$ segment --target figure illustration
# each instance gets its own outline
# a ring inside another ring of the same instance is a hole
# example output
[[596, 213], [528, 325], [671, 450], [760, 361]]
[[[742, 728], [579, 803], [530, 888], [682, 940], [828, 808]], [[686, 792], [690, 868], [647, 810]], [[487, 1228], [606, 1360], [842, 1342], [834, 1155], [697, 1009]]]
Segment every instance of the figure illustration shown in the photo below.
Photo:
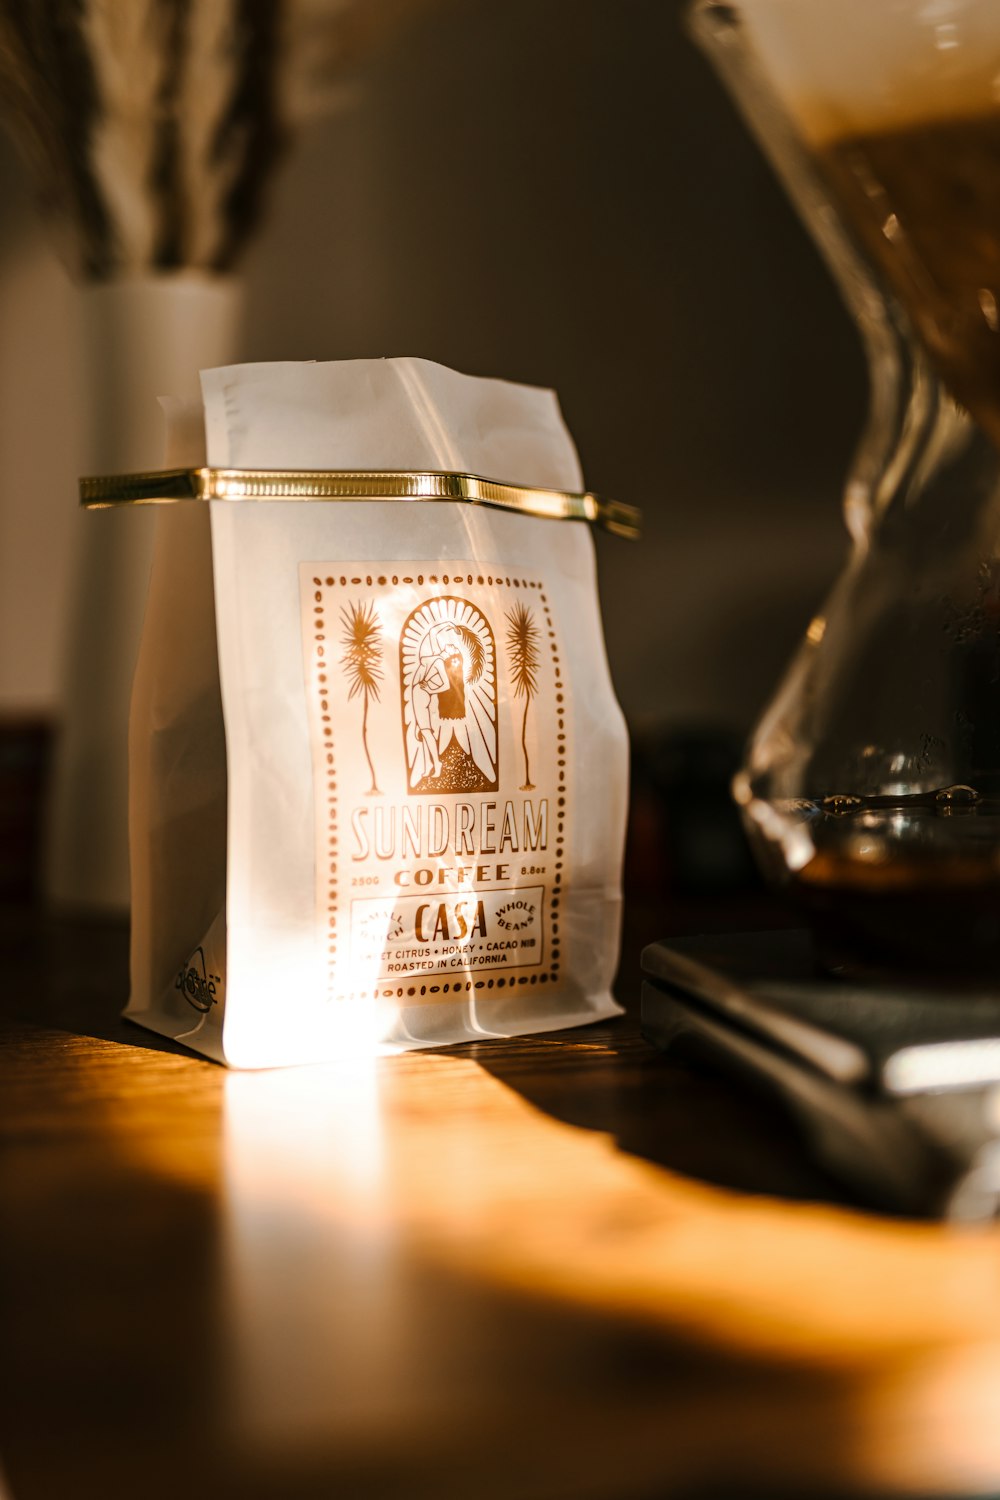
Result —
[[404, 726], [411, 791], [422, 792], [496, 789], [497, 773], [495, 657], [492, 631], [481, 612], [465, 600], [431, 600], [409, 616], [401, 641]]

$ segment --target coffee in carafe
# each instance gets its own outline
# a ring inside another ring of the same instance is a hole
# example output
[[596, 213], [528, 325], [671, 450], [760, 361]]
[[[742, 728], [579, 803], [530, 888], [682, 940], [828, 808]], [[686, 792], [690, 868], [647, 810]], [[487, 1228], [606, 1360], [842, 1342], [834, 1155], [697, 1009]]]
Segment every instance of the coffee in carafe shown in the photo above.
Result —
[[966, 406], [995, 442], [1000, 443], [1000, 106], [994, 112], [946, 119], [931, 118], [829, 141], [820, 148], [816, 158], [847, 221], [912, 320], [916, 330], [954, 396]]

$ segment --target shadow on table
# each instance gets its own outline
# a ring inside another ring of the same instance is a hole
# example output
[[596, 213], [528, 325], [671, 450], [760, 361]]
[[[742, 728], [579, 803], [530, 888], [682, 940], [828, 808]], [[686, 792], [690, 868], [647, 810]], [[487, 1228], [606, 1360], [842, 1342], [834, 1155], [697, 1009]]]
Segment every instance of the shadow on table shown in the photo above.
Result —
[[739, 1082], [663, 1056], [640, 1037], [637, 1018], [627, 1017], [592, 1027], [509, 1043], [495, 1041], [460, 1049], [490, 1075], [521, 1095], [528, 1103], [565, 1123], [611, 1135], [620, 1149], [686, 1176], [735, 1191], [850, 1205], [851, 1195], [811, 1162], [791, 1120], [778, 1105]]
[[795, 916], [767, 895], [752, 901], [743, 896], [730, 902], [700, 901], [682, 908], [638, 899], [627, 902], [621, 961], [614, 992], [628, 1013], [621, 1020], [539, 1037], [476, 1044], [459, 1050], [538, 1109], [563, 1122], [612, 1135], [621, 1150], [708, 1184], [742, 1192], [837, 1204], [853, 1204], [850, 1194], [811, 1161], [791, 1118], [773, 1098], [757, 1093], [742, 1080], [725, 1078], [692, 1061], [667, 1058], [641, 1038], [638, 1020], [642, 949], [649, 943], [682, 933], [788, 927]]
[[151, 1033], [123, 1019], [121, 1013], [129, 994], [129, 928], [127, 918], [55, 915], [37, 906], [0, 906], [0, 965], [5, 983], [0, 988], [0, 1015], [5, 1021], [52, 1029], [144, 1050], [194, 1058], [200, 1056], [180, 1044]]
[[[789, 1120], [771, 1100], [755, 1096], [744, 1086], [665, 1058], [643, 1041], [632, 1016], [619, 1021], [546, 1036], [439, 1050], [444, 1057], [466, 1056], [537, 1108], [566, 1123], [613, 1135], [621, 1149], [683, 1174], [738, 1191], [849, 1203], [842, 1190], [809, 1162]], [[2, 908], [0, 950], [6, 982], [0, 994], [0, 1011], [10, 1020], [61, 1030], [147, 1051], [198, 1057], [185, 1047], [122, 1020], [120, 1012], [128, 993], [128, 925], [124, 920], [73, 920], [36, 911]], [[627, 946], [625, 966], [638, 973], [638, 938]], [[630, 1005], [633, 991], [627, 982], [621, 990]]]

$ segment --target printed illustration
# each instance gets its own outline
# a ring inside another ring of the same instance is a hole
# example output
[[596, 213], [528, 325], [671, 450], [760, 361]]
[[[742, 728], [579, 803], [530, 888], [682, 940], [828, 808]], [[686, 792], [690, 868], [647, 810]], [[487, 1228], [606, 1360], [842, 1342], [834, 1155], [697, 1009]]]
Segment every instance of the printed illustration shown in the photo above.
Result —
[[400, 637], [401, 691], [409, 792], [419, 794], [467, 791], [496, 791], [498, 780], [496, 661], [493, 631], [483, 613], [466, 599], [441, 596], [423, 603], [407, 618]]
[[531, 611], [519, 600], [514, 608], [505, 614], [508, 624], [507, 639], [509, 666], [515, 697], [525, 699], [521, 730], [521, 743], [524, 760], [524, 781], [519, 790], [526, 791], [535, 789], [530, 777], [526, 732], [529, 707], [538, 690], [539, 648], [540, 634]]
[[[561, 981], [562, 921], [570, 868], [567, 851], [573, 815], [567, 770], [570, 729], [557, 604], [543, 579], [479, 560], [379, 560], [302, 562], [299, 574], [303, 652], [313, 771], [316, 958], [325, 971], [325, 996], [332, 1006], [365, 1000], [402, 1008], [466, 1002], [474, 1005]], [[198, 971], [186, 984], [201, 1005], [211, 993]]]
[[368, 743], [368, 714], [370, 698], [378, 702], [382, 677], [381, 658], [381, 628], [373, 605], [370, 601], [365, 607], [354, 602], [340, 612], [344, 627], [341, 641], [344, 648], [341, 664], [350, 683], [349, 701], [361, 696], [363, 702], [362, 725], [362, 742], [371, 778], [368, 795], [380, 795]]

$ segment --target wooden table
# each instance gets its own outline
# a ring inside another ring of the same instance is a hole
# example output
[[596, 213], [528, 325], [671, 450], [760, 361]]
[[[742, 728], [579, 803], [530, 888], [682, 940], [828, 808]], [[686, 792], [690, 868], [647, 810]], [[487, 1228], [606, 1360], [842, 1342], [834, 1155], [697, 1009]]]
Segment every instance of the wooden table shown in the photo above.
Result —
[[800, 1156], [781, 1120], [721, 1082], [677, 1068], [643, 1045], [633, 1019], [568, 1034], [405, 1056], [371, 1065], [232, 1075], [117, 1020], [125, 985], [125, 935], [118, 927], [53, 926], [9, 912], [0, 933], [4, 978], [0, 1031], [2, 1383], [0, 1450], [14, 1500], [297, 1500], [302, 1497], [492, 1500], [646, 1500], [669, 1495], [976, 1493], [1000, 1485], [1000, 1235], [889, 1221], [848, 1208]]

